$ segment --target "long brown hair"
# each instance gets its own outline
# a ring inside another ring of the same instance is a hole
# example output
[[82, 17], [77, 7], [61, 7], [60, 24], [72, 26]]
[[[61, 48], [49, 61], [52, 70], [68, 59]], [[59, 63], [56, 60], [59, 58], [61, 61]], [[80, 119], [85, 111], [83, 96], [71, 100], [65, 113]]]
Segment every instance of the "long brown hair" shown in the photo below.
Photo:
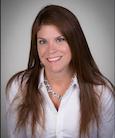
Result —
[[[80, 134], [88, 134], [89, 129], [89, 125], [91, 121], [96, 121], [98, 127], [99, 119], [99, 112], [98, 107], [99, 101], [99, 97], [94, 89], [95, 84], [96, 85], [107, 85], [105, 80], [106, 78], [102, 75], [97, 66], [92, 56], [90, 51], [85, 37], [78, 20], [74, 14], [72, 13], [67, 9], [63, 7], [55, 5], [49, 5], [45, 7], [38, 13], [38, 14], [34, 22], [32, 27], [31, 40], [31, 45], [28, 66], [26, 70], [19, 73], [13, 76], [9, 81], [7, 87], [8, 88], [13, 80], [17, 77], [18, 79], [21, 75], [22, 76], [21, 81], [21, 85], [22, 87], [23, 83], [25, 79], [26, 81], [24, 88], [22, 88], [23, 93], [23, 97], [21, 102], [20, 103], [17, 108], [18, 113], [17, 128], [22, 128], [20, 127], [26, 126], [29, 116], [31, 113], [31, 117], [32, 135], [34, 135], [36, 127], [37, 121], [43, 128], [44, 120], [44, 110], [43, 103], [44, 101], [42, 96], [38, 88], [40, 71], [42, 67], [40, 63], [40, 61], [37, 50], [37, 33], [42, 25], [46, 24], [46, 25], [50, 24], [56, 26], [64, 36], [69, 44], [72, 55], [72, 59], [70, 65], [72, 69], [77, 75], [77, 77], [80, 89], [80, 108], [81, 112], [80, 129]], [[42, 122], [41, 120], [42, 117]]]

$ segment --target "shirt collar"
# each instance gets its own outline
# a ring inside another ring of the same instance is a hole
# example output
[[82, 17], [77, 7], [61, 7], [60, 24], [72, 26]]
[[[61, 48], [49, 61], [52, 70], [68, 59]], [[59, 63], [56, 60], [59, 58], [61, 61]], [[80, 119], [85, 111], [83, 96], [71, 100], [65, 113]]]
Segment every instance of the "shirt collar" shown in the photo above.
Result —
[[[40, 73], [40, 77], [38, 87], [38, 89], [42, 87], [44, 84], [44, 68], [42, 68]], [[78, 82], [77, 75], [74, 75], [72, 82], [71, 86], [72, 85], [78, 87], [79, 87]]]

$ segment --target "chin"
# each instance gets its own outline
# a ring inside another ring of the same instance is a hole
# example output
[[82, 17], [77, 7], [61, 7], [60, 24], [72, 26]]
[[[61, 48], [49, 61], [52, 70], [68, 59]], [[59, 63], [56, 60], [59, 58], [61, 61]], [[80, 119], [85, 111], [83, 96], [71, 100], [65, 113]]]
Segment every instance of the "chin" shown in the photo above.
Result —
[[53, 69], [50, 69], [51, 72], [56, 73], [63, 71], [60, 69], [55, 69], [57, 68]]
[[62, 67], [58, 67], [54, 66], [56, 67], [50, 68], [50, 72], [55, 73], [60, 73], [64, 71], [65, 69], [66, 71], [66, 69]]

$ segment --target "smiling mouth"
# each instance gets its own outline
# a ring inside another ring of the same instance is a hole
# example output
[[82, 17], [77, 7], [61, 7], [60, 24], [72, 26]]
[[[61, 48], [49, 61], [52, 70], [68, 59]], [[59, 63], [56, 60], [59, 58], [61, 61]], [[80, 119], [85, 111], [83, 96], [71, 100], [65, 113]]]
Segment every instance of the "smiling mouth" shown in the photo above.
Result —
[[59, 57], [48, 58], [46, 59], [50, 62], [54, 62], [58, 61], [63, 57], [61, 56], [57, 56]]

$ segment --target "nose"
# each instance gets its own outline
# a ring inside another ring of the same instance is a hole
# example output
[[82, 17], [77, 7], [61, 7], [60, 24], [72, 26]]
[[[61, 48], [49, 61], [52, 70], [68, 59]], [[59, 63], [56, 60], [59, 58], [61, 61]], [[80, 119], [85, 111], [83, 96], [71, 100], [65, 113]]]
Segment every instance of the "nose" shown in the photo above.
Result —
[[58, 50], [57, 49], [55, 42], [51, 41], [48, 43], [48, 52], [50, 53], [54, 53]]

